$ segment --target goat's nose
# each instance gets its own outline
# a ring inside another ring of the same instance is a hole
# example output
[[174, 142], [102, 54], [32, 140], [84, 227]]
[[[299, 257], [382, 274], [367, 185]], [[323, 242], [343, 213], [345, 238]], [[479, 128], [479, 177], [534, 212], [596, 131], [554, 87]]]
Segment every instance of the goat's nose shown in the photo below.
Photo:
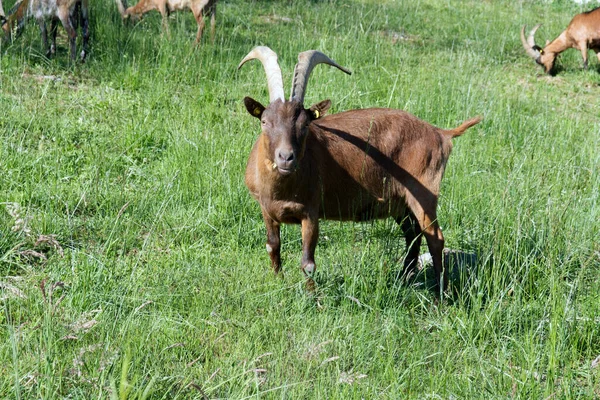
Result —
[[294, 156], [293, 152], [281, 151], [279, 152], [278, 153], [278, 157], [281, 161], [285, 162], [289, 162], [293, 161], [294, 157]]

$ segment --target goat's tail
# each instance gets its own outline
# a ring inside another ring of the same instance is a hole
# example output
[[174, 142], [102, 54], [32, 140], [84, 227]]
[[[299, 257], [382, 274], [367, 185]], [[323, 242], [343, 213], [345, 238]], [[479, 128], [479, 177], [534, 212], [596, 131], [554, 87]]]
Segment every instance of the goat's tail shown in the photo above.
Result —
[[466, 121], [456, 128], [449, 130], [445, 130], [444, 132], [452, 137], [452, 138], [457, 137], [463, 134], [466, 130], [482, 121], [482, 117], [481, 116], [477, 116]]

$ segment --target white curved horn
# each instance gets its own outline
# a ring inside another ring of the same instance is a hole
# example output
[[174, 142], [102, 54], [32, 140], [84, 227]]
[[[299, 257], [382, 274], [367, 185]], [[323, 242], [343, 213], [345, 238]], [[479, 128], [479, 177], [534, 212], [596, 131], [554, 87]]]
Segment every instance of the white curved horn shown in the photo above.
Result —
[[304, 51], [298, 54], [298, 62], [295, 67], [290, 100], [295, 100], [301, 103], [304, 101], [305, 90], [308, 82], [308, 79], [314, 67], [320, 63], [325, 63], [335, 67], [350, 75], [351, 71], [339, 65], [324, 54], [315, 50]]
[[245, 56], [238, 66], [238, 69], [249, 60], [258, 59], [263, 65], [267, 78], [268, 89], [271, 103], [278, 99], [284, 101], [284, 92], [281, 69], [278, 63], [277, 54], [268, 47], [264, 46], [257, 46]]

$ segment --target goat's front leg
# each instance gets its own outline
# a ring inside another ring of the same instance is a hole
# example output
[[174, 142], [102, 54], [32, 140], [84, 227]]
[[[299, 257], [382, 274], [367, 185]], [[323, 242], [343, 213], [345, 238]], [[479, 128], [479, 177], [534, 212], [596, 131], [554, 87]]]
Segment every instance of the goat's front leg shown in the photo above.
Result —
[[267, 232], [267, 239], [266, 248], [271, 260], [272, 267], [275, 274], [279, 273], [281, 269], [280, 244], [280, 224], [276, 221], [272, 219], [264, 209], [262, 209], [263, 218]]
[[314, 257], [318, 239], [319, 221], [318, 216], [312, 216], [308, 215], [301, 221], [303, 254], [302, 257], [301, 267], [306, 277], [306, 283], [307, 289], [312, 293], [315, 289], [315, 283], [313, 278], [316, 268]]

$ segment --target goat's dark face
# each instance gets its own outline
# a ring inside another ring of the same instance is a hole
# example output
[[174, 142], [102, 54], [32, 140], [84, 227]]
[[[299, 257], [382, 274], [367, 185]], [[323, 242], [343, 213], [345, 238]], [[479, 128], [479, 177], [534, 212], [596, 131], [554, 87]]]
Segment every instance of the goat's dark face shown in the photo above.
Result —
[[296, 171], [303, 156], [310, 123], [324, 114], [331, 104], [329, 99], [313, 105], [310, 109], [305, 109], [302, 104], [296, 101], [288, 101], [276, 100], [266, 107], [247, 96], [244, 100], [247, 109], [250, 114], [260, 119], [262, 131], [264, 138], [263, 144], [272, 169], [277, 170], [280, 175], [285, 176], [289, 175]]
[[554, 64], [556, 57], [556, 55], [552, 53], [543, 52], [541, 49], [541, 53], [540, 58], [536, 59], [536, 63], [544, 68], [545, 73], [549, 74], [550, 75], [554, 75]]

